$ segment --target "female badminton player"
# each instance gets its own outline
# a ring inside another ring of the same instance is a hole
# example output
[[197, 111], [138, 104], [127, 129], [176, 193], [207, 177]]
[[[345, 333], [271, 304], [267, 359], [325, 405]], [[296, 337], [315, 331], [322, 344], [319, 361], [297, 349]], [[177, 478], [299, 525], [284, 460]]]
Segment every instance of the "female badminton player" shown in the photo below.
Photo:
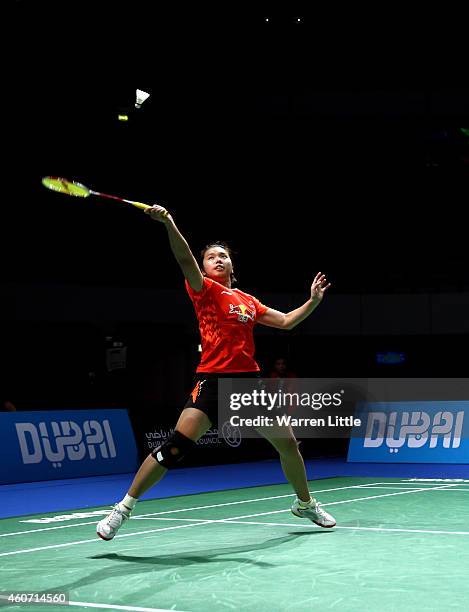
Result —
[[[165, 208], [155, 205], [145, 211], [151, 218], [165, 224], [171, 249], [184, 275], [186, 289], [193, 303], [199, 324], [202, 344], [202, 357], [196, 372], [196, 384], [181, 413], [172, 436], [145, 459], [138, 471], [127, 494], [97, 526], [97, 533], [103, 540], [111, 540], [124, 522], [128, 519], [140, 496], [155, 484], [191, 450], [195, 447], [197, 441], [217, 420], [218, 377], [258, 377], [260, 369], [254, 358], [253, 326], [257, 323], [281, 329], [292, 329], [312, 313], [319, 304], [330, 285], [323, 274], [318, 273], [311, 286], [311, 296], [302, 306], [288, 313], [283, 313], [260, 303], [256, 298], [232, 287], [234, 279], [232, 262], [228, 246], [223, 243], [208, 244], [201, 253], [202, 259], [200, 267], [172, 217]], [[257, 429], [278, 451], [283, 472], [296, 494], [291, 510], [294, 515], [309, 519], [319, 526], [329, 528], [335, 526], [336, 522], [309, 493], [304, 463], [291, 427], [285, 426], [281, 436], [275, 429], [266, 426]]]

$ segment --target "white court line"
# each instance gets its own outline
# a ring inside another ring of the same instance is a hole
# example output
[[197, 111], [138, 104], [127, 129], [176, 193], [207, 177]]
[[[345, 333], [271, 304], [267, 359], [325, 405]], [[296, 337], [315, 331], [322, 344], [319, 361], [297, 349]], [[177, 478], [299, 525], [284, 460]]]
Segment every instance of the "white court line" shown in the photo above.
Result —
[[[338, 501], [333, 502], [321, 503], [321, 506], [326, 506], [337, 505], [347, 503], [352, 503], [358, 501], [362, 501], [400, 495], [404, 495], [413, 493], [437, 490], [446, 489], [455, 485], [442, 485], [437, 487], [401, 491], [394, 493], [389, 493], [381, 495], [377, 495]], [[290, 511], [283, 509], [282, 510], [272, 511], [242, 516], [240, 517], [233, 517], [234, 519], [260, 516], [280, 513]], [[225, 519], [213, 520], [213, 522], [221, 522], [228, 521], [231, 519]]]
[[[426, 533], [431, 534], [454, 535], [469, 535], [469, 531], [451, 531], [429, 530], [410, 529], [392, 528], [364, 527], [343, 526], [337, 525], [330, 529], [345, 529], [356, 530], [379, 531], [399, 532], [412, 533]], [[250, 525], [248, 524], [271, 526], [269, 525], [281, 526], [296, 527], [309, 528], [313, 526], [311, 524], [281, 523], [245, 521], [238, 521], [227, 519], [223, 522], [231, 522], [246, 525]]]
[[[401, 491], [397, 493], [391, 493], [380, 495], [370, 496], [321, 504], [321, 506], [327, 506], [348, 503], [352, 503], [358, 501], [364, 501], [370, 499], [374, 499], [407, 494], [432, 490], [438, 490], [442, 488], [454, 486], [452, 485], [443, 485], [432, 489], [430, 488]], [[271, 515], [291, 511], [288, 509], [283, 509], [281, 510], [264, 512], [260, 513], [246, 515], [223, 519], [212, 519], [212, 523], [221, 522], [227, 522], [234, 521], [238, 519], [251, 518], [262, 516]], [[202, 521], [207, 522], [203, 519], [190, 519], [194, 521]], [[157, 516], [156, 518], [146, 520], [162, 520]]]
[[[118, 535], [113, 539], [130, 537], [163, 531], [167, 531], [195, 526], [204, 524], [223, 523], [240, 519], [276, 514], [290, 511], [283, 508], [282, 510], [272, 511], [248, 515], [243, 515], [224, 519], [202, 520], [199, 519], [200, 522], [192, 523], [185, 525], [178, 525], [173, 527], [161, 528], [126, 534]], [[96, 538], [85, 540], [46, 546], [29, 549], [25, 549], [3, 553], [0, 553], [0, 557], [26, 553], [71, 546], [86, 543], [95, 543], [99, 540]], [[413, 493], [439, 489], [453, 486], [455, 485], [442, 485], [432, 488], [417, 489], [413, 491], [403, 491], [396, 493], [391, 493], [382, 495], [372, 496], [322, 504], [323, 506], [350, 503], [357, 501], [363, 501], [369, 499], [374, 499], [392, 496], [409, 494]]]
[[342, 526], [338, 526], [339, 529], [365, 530], [374, 531], [404, 532], [407, 533], [441, 534], [446, 535], [469, 535], [469, 532], [465, 531], [454, 531], [432, 530], [407, 529], [401, 528], [382, 528], [364, 527]]
[[[142, 607], [130, 606], [114, 604], [101, 604], [86, 602], [70, 601], [66, 603], [56, 603], [55, 607], [71, 605], [69, 606], [90, 607], [102, 609], [123, 610], [135, 612], [176, 612], [175, 610], [155, 608]], [[0, 600], [5, 599], [8, 597], [0, 595]], [[50, 602], [50, 606], [54, 606], [54, 603]]]
[[[144, 514], [133, 517], [131, 520], [142, 517], [176, 513], [224, 506], [276, 499], [288, 497], [292, 497], [294, 493], [289, 494], [245, 500], [202, 506], [170, 510]], [[40, 528], [0, 534], [0, 537], [6, 537], [16, 535], [20, 535], [65, 528], [96, 524], [97, 521], [87, 521], [82, 523]], [[368, 487], [369, 485], [349, 485], [349, 486], [326, 489], [309, 492], [313, 494], [332, 491], [352, 489]], [[381, 483], [370, 483], [370, 485], [378, 484], [383, 484]], [[157, 499], [155, 500], [143, 500], [146, 501], [158, 501]], [[418, 487], [413, 487], [417, 489]]]
[[[408, 487], [378, 486], [369, 486], [363, 485], [364, 490], [365, 489], [374, 489], [374, 490], [378, 489], [378, 490], [382, 489], [403, 490], [408, 490], [417, 488], [415, 487]], [[445, 489], [446, 491], [450, 491], [469, 492], [469, 488], [462, 489], [460, 488], [458, 489], [456, 484], [455, 483], [453, 487], [449, 489]], [[436, 490], [440, 490], [442, 489], [438, 489]]]
[[[386, 493], [383, 495], [372, 495], [365, 497], [360, 497], [322, 504], [322, 506], [333, 506], [339, 504], [346, 504], [358, 501], [364, 501], [368, 499], [377, 499], [383, 497], [391, 497], [395, 495], [405, 495], [411, 493], [418, 493], [424, 491], [436, 491], [456, 486], [448, 484], [435, 487], [418, 488], [397, 492], [399, 493]], [[29, 552], [35, 552], [39, 550], [46, 550], [50, 548], [60, 548], [77, 544], [83, 544], [97, 541], [96, 540], [79, 540], [75, 542], [68, 542], [64, 544], [55, 544], [48, 546], [42, 546], [4, 553], [0, 553], [0, 557]], [[127, 538], [131, 536], [158, 531], [165, 531], [168, 529], [177, 529], [181, 527], [190, 527], [190, 525], [181, 525], [177, 527], [168, 527], [164, 529], [153, 529], [146, 531], [140, 531], [116, 536], [116, 538]], [[176, 512], [188, 511], [189, 507], [179, 510], [168, 510], [161, 512], [155, 512], [140, 515], [133, 519], [150, 517], [159, 514], [169, 514]], [[278, 514], [282, 512], [289, 512], [289, 510], [284, 509], [254, 514], [249, 514], [242, 516], [232, 518], [241, 518], [261, 516], [265, 516], [271, 514]], [[209, 506], [200, 506], [192, 508], [192, 510], [198, 510], [220, 506], [232, 505], [238, 502], [229, 502], [226, 504], [213, 504]], [[362, 488], [368, 485], [356, 485], [349, 487], [340, 487], [337, 489], [324, 489], [324, 491], [310, 491], [316, 493], [341, 489], [353, 489]], [[262, 498], [263, 500], [276, 499], [279, 497], [291, 497], [291, 494], [287, 495], [277, 495], [271, 498]], [[43, 529], [31, 529], [23, 533], [29, 533], [33, 531], [43, 531], [54, 528], [48, 527]], [[216, 520], [204, 521], [204, 523], [209, 523], [224, 522], [225, 518]], [[245, 503], [245, 499], [238, 503]], [[82, 523], [79, 525], [84, 525], [88, 523]], [[14, 534], [3, 534], [6, 535], [16, 535]], [[67, 525], [62, 525], [59, 527], [64, 527]]]
[[[33, 529], [16, 532], [12, 532], [8, 533], [0, 534], [0, 537], [6, 537], [10, 536], [27, 534], [53, 530], [60, 529], [75, 527], [78, 527], [86, 525], [96, 524], [98, 521], [92, 521], [90, 522], [84, 522], [76, 524], [72, 524], [62, 525], [52, 527], [48, 527]], [[136, 516], [132, 518], [137, 518]]]
[[176, 612], [175, 610], [155, 608], [141, 607], [129, 606], [113, 604], [98, 604], [94, 603], [73, 601], [69, 601], [68, 604], [72, 606], [89, 607], [103, 609], [122, 610], [136, 612]]
[[[29, 549], [25, 549], [3, 553], [0, 553], [0, 557], [32, 552], [51, 549], [60, 548], [81, 544], [86, 543], [102, 543], [98, 536], [94, 538], [85, 540], [45, 546]], [[201, 523], [197, 523], [186, 525], [181, 525], [173, 527], [154, 529], [115, 536], [115, 539], [120, 538], [131, 537], [137, 535], [142, 535], [157, 532], [189, 527], [201, 524], [206, 524], [214, 522], [213, 520], [208, 520]]]
[[[245, 500], [243, 500], [202, 506], [164, 511], [144, 514], [138, 516], [151, 516], [196, 510], [234, 505], [237, 505], [245, 503], [261, 501], [269, 501], [273, 499], [277, 499], [295, 496], [294, 492], [288, 494]], [[312, 494], [351, 489], [361, 488], [369, 485], [349, 485], [349, 486], [325, 489], [322, 490], [310, 491]], [[385, 484], [387, 483], [369, 483], [370, 485], [377, 484]], [[416, 485], [416, 489], [420, 490], [420, 485]]]
[[410, 490], [402, 491], [394, 493], [390, 493], [381, 495], [372, 496], [361, 498], [357, 498], [353, 500], [345, 500], [320, 504], [323, 506], [337, 505], [354, 501], [360, 501], [370, 499], [382, 498], [392, 496], [402, 495], [420, 492], [428, 491], [445, 489], [454, 486], [450, 484], [448, 485], [443, 485], [431, 488], [425, 488]]
[[448, 479], [436, 478], [432, 479], [410, 478], [406, 478], [408, 479], [403, 479], [398, 482], [401, 483], [410, 483], [415, 482], [423, 485], [428, 484], [432, 485], [435, 484], [469, 484], [469, 479], [459, 479], [461, 478]]
[[[462, 486], [466, 485], [469, 489], [469, 483], [449, 481], [430, 482], [407, 481], [402, 481], [394, 482], [390, 481], [374, 483], [368, 483], [373, 486], [376, 485], [412, 485], [420, 487], [430, 486], [431, 487], [438, 485], [452, 484], [456, 486]], [[359, 485], [360, 486], [368, 486], [367, 484]]]
[[[331, 502], [321, 505], [332, 505], [352, 502], [411, 493], [432, 490], [437, 490], [451, 487], [456, 485], [439, 485], [438, 487], [428, 488], [415, 488], [412, 490], [399, 491], [398, 493], [392, 493], [375, 496], [369, 496], [361, 498], [355, 498], [351, 500], [345, 500], [337, 502]], [[151, 513], [139, 516], [134, 518], [146, 518], [151, 516], [191, 510], [196, 510], [228, 505], [234, 505], [238, 503], [245, 503], [249, 500], [241, 500], [243, 501], [195, 507], [188, 509], [177, 509], [173, 511], [164, 511], [157, 513]], [[26, 549], [18, 552], [33, 552], [50, 548], [61, 547], [95, 541], [95, 539], [89, 540], [78, 541], [74, 543], [68, 543], [43, 547], [39, 547], [32, 549]], [[233, 518], [240, 518], [262, 516], [285, 512], [289, 510], [283, 509], [276, 511], [272, 511], [242, 516]], [[349, 487], [342, 487], [335, 489], [327, 489], [321, 492], [333, 490], [340, 490], [354, 488], [362, 488], [367, 485], [357, 485]], [[150, 533], [156, 530], [150, 530], [147, 532], [138, 532], [116, 536], [118, 538], [127, 537], [144, 533]], [[268, 500], [282, 497], [291, 497], [291, 494], [288, 495], [276, 496], [269, 498], [260, 498], [248, 501]], [[55, 528], [44, 528], [36, 530], [29, 530], [24, 533], [35, 531], [41, 531]], [[7, 553], [0, 553], [0, 557], [18, 553], [11, 552]], [[90, 523], [82, 523], [79, 525], [92, 524], [96, 523], [94, 521]], [[314, 494], [322, 491], [313, 491]], [[3, 534], [6, 535], [14, 535], [12, 534]], [[59, 526], [63, 528], [67, 526]], [[213, 520], [210, 522], [217, 522]]]
[[[139, 519], [143, 520], [164, 521], [190, 521], [188, 522], [195, 521], [205, 521], [209, 519], [184, 518], [160, 517], [152, 517], [148, 518], [144, 517], [135, 517], [134, 521], [135, 520], [139, 520]], [[221, 519], [213, 519], [214, 521], [217, 520], [223, 520]]]

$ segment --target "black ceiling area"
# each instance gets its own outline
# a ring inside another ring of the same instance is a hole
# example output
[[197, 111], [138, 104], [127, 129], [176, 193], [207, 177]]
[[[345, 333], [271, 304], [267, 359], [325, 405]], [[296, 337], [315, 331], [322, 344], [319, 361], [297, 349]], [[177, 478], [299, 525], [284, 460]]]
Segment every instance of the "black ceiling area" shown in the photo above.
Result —
[[[69, 3], [60, 9], [57, 3], [10, 2], [6, 22], [15, 34], [5, 57], [4, 140], [11, 194], [3, 204], [5, 248], [11, 256], [3, 277], [9, 282], [45, 282], [173, 288], [180, 284], [163, 228], [132, 208], [96, 199], [76, 200], [44, 190], [40, 179], [46, 175], [65, 176], [99, 191], [168, 207], [195, 252], [213, 238], [227, 240], [235, 250], [241, 285], [285, 291], [301, 288], [317, 270], [326, 271], [338, 292], [384, 292], [468, 289], [465, 255], [466, 234], [464, 218], [469, 172], [469, 88], [458, 66], [462, 57], [455, 23], [452, 47], [442, 41], [447, 26], [416, 22], [403, 13], [355, 15], [341, 15], [269, 10], [208, 10], [175, 4], [164, 9], [151, 3]], [[134, 106], [137, 87], [151, 94], [139, 110]]]

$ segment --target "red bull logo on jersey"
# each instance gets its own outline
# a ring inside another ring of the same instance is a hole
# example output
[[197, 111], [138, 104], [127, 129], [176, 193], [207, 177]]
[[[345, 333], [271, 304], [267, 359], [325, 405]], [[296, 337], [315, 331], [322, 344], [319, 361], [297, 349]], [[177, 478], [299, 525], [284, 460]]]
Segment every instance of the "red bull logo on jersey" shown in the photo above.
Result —
[[250, 320], [255, 321], [255, 310], [247, 308], [247, 306], [243, 305], [236, 305], [230, 304], [229, 314], [238, 314], [238, 320], [243, 323], [247, 323], [249, 319]]

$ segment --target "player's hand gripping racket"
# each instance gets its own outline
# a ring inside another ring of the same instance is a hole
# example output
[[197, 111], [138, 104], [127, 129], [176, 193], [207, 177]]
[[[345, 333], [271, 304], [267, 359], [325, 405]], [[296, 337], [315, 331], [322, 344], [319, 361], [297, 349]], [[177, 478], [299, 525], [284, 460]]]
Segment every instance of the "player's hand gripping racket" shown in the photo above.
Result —
[[[84, 198], [88, 197], [92, 195], [115, 200], [131, 205], [144, 210], [152, 208], [151, 206], [146, 204], [122, 198], [112, 195], [92, 190], [82, 184], [62, 178], [47, 176], [42, 179], [42, 184], [49, 189], [72, 196]], [[168, 211], [164, 211], [161, 216], [165, 217], [168, 215]]]

